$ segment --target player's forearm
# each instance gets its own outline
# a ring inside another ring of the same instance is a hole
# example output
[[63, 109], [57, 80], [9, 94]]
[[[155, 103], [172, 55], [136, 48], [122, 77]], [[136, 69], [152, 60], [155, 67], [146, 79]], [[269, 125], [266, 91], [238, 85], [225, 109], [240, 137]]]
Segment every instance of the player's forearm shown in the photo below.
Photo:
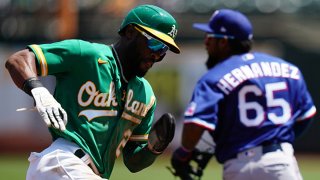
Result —
[[5, 66], [8, 70], [12, 79], [18, 88], [23, 89], [23, 85], [26, 80], [37, 76], [37, 73], [35, 61], [35, 55], [27, 49], [20, 51], [10, 56], [6, 62]]
[[185, 124], [183, 128], [182, 138], [182, 142], [181, 143], [184, 148], [188, 150], [193, 150], [197, 144], [200, 139], [202, 135], [205, 130], [205, 129], [199, 126], [192, 123], [188, 124]]
[[132, 172], [136, 172], [140, 171], [145, 168], [151, 165], [155, 160], [158, 156], [150, 151], [147, 147], [146, 144], [142, 145], [139, 146], [139, 145], [133, 142], [128, 142], [123, 151], [124, 162], [127, 168]]

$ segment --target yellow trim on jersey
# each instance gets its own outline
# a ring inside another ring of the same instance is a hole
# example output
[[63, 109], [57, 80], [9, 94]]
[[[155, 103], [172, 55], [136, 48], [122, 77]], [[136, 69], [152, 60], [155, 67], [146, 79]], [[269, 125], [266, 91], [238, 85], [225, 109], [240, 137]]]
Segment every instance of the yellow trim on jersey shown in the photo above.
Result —
[[48, 74], [48, 67], [46, 59], [42, 51], [42, 50], [39, 45], [33, 44], [34, 45], [30, 45], [30, 46], [35, 52], [37, 56], [39, 61], [41, 74], [39, 75], [43, 76], [47, 76]]
[[137, 118], [136, 118], [129, 114], [125, 112], [124, 111], [121, 117], [122, 118], [130, 121], [134, 123], [139, 124], [141, 123], [141, 120]]
[[148, 135], [133, 135], [128, 139], [131, 141], [147, 141], [148, 139]]

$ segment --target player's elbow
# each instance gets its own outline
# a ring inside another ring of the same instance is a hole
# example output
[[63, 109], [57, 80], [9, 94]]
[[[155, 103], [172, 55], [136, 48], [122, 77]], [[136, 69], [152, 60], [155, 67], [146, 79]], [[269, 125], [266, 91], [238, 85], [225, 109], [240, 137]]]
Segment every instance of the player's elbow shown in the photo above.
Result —
[[16, 63], [16, 59], [13, 54], [12, 57], [11, 55], [5, 63], [5, 66], [8, 71], [9, 71], [14, 68], [14, 67]]
[[133, 173], [138, 172], [144, 169], [152, 164], [155, 160], [157, 156], [144, 147], [143, 146], [145, 145], [141, 144], [138, 144], [134, 142], [128, 142], [124, 148], [123, 151], [123, 161], [128, 170]]
[[135, 173], [140, 171], [151, 165], [154, 161], [150, 162], [152, 161], [147, 162], [143, 161], [137, 161], [133, 159], [129, 159], [131, 160], [125, 160], [124, 163], [127, 168], [131, 173]]
[[11, 55], [8, 59], [5, 64], [5, 66], [8, 70], [9, 72], [14, 70], [18, 71], [19, 70], [24, 70], [33, 65], [34, 66], [35, 66], [34, 62], [35, 58], [34, 54], [29, 51], [28, 49], [24, 49], [24, 50], [19, 51]]
[[132, 166], [127, 166], [126, 164], [127, 169], [132, 173], [135, 173], [140, 171], [144, 168], [139, 168]]

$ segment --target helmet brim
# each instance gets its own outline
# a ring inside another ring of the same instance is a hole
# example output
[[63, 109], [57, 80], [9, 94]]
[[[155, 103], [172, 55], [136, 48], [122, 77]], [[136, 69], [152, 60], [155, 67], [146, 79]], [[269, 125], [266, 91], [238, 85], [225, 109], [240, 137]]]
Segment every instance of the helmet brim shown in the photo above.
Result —
[[177, 54], [181, 53], [180, 52], [180, 50], [176, 43], [175, 43], [173, 38], [172, 38], [168, 35], [166, 34], [151, 28], [138, 24], [135, 24], [140, 27], [146, 31], [151, 35], [159, 40], [168, 46], [170, 50], [171, 51]]
[[214, 33], [212, 29], [210, 28], [209, 24], [203, 23], [194, 23], [193, 26], [193, 28], [203, 31], [209, 33]]

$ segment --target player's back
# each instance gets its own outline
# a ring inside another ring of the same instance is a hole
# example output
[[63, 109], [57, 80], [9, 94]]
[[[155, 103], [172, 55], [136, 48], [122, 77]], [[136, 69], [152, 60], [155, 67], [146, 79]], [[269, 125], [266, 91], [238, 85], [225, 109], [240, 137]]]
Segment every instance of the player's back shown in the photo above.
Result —
[[279, 58], [261, 53], [251, 53], [249, 54], [232, 56], [209, 71], [205, 78], [211, 77], [211, 82], [215, 87], [217, 92], [221, 92], [222, 96], [218, 103], [218, 108], [217, 127], [214, 132], [214, 137], [217, 144], [217, 157], [219, 161], [223, 161], [233, 155], [246, 149], [268, 142], [292, 142], [294, 138], [292, 127], [295, 121], [306, 111], [313, 106], [313, 104], [304, 82], [302, 75], [296, 66]]

